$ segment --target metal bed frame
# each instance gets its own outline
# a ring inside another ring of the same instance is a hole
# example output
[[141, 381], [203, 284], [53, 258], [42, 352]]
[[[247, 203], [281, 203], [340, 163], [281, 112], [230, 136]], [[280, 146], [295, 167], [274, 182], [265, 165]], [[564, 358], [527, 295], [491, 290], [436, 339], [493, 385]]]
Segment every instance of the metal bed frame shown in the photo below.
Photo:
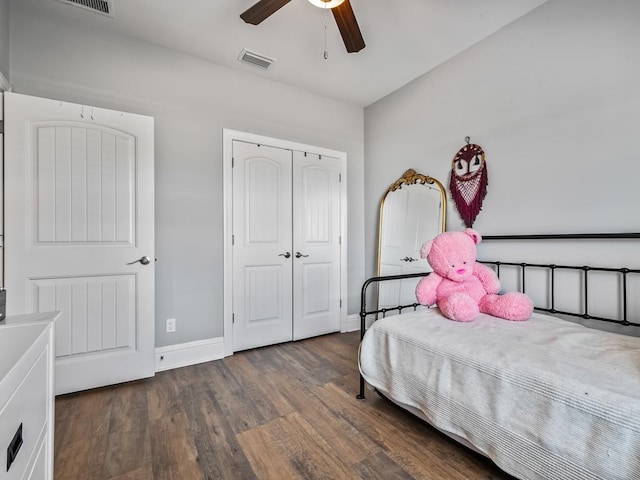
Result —
[[[534, 310], [555, 314], [571, 316], [589, 320], [596, 320], [618, 324], [625, 326], [640, 327], [640, 323], [631, 321], [627, 317], [628, 284], [627, 279], [629, 275], [640, 274], [640, 269], [596, 267], [530, 263], [520, 263], [493, 261], [478, 261], [481, 263], [494, 266], [498, 277], [500, 277], [500, 266], [520, 267], [521, 292], [526, 293], [526, 282], [527, 268], [544, 268], [549, 270], [551, 286], [550, 294], [551, 308], [534, 306]], [[622, 279], [621, 293], [622, 297], [622, 319], [601, 317], [589, 314], [588, 292], [589, 288], [589, 272], [615, 272], [620, 274]], [[583, 271], [582, 284], [584, 295], [582, 312], [572, 312], [555, 309], [555, 273], [559, 270]], [[363, 339], [366, 329], [366, 320], [368, 316], [372, 315], [385, 317], [387, 313], [397, 311], [400, 315], [403, 310], [411, 308], [415, 311], [420, 304], [416, 303], [372, 310], [367, 310], [366, 302], [368, 288], [373, 284], [377, 285], [382, 282], [429, 276], [430, 272], [388, 276], [378, 276], [367, 279], [362, 286], [361, 295], [360, 324], [360, 338]], [[612, 233], [608, 234], [567, 234], [545, 235], [509, 235], [483, 236], [483, 240], [537, 240], [560, 239], [640, 239], [640, 233]], [[357, 398], [361, 400], [365, 399], [364, 389], [365, 385], [364, 378], [360, 374], [360, 388]]]

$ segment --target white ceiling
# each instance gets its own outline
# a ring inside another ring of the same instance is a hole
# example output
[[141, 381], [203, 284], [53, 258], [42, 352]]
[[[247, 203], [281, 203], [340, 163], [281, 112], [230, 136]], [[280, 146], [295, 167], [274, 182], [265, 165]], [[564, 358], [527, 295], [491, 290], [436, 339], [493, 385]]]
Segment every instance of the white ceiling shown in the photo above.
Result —
[[[114, 0], [114, 19], [54, 0], [12, 0], [28, 3], [34, 8], [43, 9], [50, 15], [57, 15], [98, 28], [133, 37], [196, 56], [210, 61], [339, 100], [366, 106], [399, 88], [547, 1], [541, 0], [350, 0], [367, 46], [359, 53], [347, 54], [332, 14], [312, 5], [306, 0], [293, 0], [258, 26], [245, 24], [238, 16], [258, 0]], [[269, 71], [239, 62], [238, 57], [243, 48], [277, 59]], [[325, 22], [329, 58], [324, 60]]]

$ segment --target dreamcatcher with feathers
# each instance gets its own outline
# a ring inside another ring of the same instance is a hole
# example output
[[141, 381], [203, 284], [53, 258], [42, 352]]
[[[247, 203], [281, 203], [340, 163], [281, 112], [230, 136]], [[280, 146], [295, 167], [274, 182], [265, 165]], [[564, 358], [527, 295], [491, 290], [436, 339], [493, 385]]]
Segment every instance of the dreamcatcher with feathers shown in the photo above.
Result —
[[458, 211], [466, 226], [471, 228], [482, 207], [483, 201], [487, 193], [488, 175], [484, 149], [479, 145], [470, 143], [470, 137], [465, 138], [466, 145], [459, 150], [453, 158], [450, 182], [450, 192]]

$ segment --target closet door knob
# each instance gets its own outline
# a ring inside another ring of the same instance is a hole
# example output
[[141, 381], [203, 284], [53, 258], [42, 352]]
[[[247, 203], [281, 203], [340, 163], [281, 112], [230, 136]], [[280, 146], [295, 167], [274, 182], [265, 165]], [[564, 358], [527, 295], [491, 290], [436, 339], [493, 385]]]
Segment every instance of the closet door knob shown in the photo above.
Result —
[[280, 254], [277, 256], [282, 256], [287, 259], [291, 257], [291, 256], [290, 252], [285, 252], [284, 254]]
[[299, 252], [296, 252], [295, 255], [296, 258], [307, 257], [310, 255], [305, 255]]

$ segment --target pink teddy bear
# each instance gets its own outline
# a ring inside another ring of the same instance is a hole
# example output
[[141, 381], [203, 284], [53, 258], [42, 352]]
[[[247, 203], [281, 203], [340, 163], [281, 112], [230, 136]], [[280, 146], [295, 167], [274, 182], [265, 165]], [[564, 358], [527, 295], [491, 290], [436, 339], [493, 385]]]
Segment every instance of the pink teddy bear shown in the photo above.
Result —
[[476, 261], [476, 244], [480, 243], [482, 236], [468, 227], [464, 232], [456, 231], [446, 232], [423, 244], [421, 251], [422, 258], [426, 258], [433, 270], [431, 274], [421, 279], [416, 288], [416, 296], [419, 303], [430, 306], [436, 303], [443, 315], [450, 319], [463, 322], [473, 321], [481, 312], [509, 320], [520, 321], [529, 319], [533, 310], [533, 302], [525, 295], [518, 292], [509, 292], [499, 296], [500, 282], [495, 272], [490, 268]]

